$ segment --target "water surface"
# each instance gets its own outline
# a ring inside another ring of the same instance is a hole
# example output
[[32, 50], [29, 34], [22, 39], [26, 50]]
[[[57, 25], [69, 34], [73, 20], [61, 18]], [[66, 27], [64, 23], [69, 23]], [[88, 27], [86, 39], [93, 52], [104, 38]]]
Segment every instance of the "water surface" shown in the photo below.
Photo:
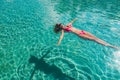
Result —
[[[74, 18], [79, 18], [73, 25], [77, 28], [88, 31], [101, 39], [111, 44], [119, 47], [120, 45], [120, 4], [120, 0], [108, 0], [110, 1], [104, 0], [73, 0], [75, 1], [69, 0], [26, 0], [28, 1], [22, 0], [1, 0], [0, 3], [0, 60], [0, 80], [31, 80], [29, 79], [38, 80], [58, 80], [56, 79], [64, 80], [68, 80], [64, 77], [58, 76], [56, 78], [55, 74], [51, 75], [56, 71], [52, 70], [48, 71], [50, 73], [45, 73], [45, 71], [42, 67], [42, 70], [40, 66], [41, 65], [45, 67], [45, 65], [49, 66], [54, 65], [56, 66], [49, 69], [56, 68], [55, 70], [61, 70], [61, 73], [70, 77], [74, 78], [76, 80], [120, 80], [120, 50], [116, 51], [116, 50], [99, 44], [92, 41], [82, 39], [75, 35], [71, 33], [66, 33], [64, 37], [60, 46], [56, 46], [57, 41], [59, 38], [60, 34], [56, 34], [53, 32], [53, 28], [56, 23], [61, 23], [66, 24]], [[47, 53], [49, 53], [44, 59], [43, 64], [41, 60], [37, 60]], [[30, 54], [36, 57], [32, 60], [34, 64], [31, 64], [29, 60], [31, 58]], [[37, 69], [35, 64], [40, 64]], [[35, 69], [34, 73], [31, 72]]]

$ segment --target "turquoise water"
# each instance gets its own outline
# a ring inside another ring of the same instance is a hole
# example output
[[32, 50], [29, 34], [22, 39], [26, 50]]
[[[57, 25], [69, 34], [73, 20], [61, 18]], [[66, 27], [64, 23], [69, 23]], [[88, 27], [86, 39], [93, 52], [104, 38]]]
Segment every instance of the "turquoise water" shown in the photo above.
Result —
[[[56, 46], [57, 41], [59, 38], [60, 34], [55, 34], [53, 31], [53, 27], [56, 23], [60, 23], [66, 24], [74, 18], [79, 18], [73, 25], [77, 28], [90, 32], [101, 39], [113, 45], [120, 47], [120, 4], [120, 0], [108, 0], [110, 1], [104, 0], [66, 0], [1, 0], [0, 3], [0, 80], [120, 80], [120, 51], [99, 44], [92, 41], [82, 39], [75, 35], [71, 33], [66, 33], [64, 38], [60, 46]], [[44, 58], [44, 60], [39, 58], [48, 53]]]

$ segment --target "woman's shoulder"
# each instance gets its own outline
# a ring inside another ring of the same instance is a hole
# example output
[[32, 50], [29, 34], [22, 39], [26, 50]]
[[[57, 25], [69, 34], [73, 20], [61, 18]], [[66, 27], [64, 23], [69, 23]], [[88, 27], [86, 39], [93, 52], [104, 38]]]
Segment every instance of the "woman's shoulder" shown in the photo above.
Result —
[[69, 23], [65, 26], [68, 27], [72, 27], [72, 23]]

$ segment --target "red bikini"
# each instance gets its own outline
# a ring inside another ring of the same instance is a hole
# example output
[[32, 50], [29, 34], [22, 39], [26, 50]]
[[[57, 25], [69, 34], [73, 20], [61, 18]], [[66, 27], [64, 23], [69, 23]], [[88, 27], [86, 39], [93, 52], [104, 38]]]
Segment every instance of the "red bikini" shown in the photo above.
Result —
[[70, 32], [72, 30], [70, 28], [72, 27], [72, 23], [69, 23], [66, 28], [63, 29], [67, 32]]
[[[71, 29], [70, 28], [72, 27], [72, 23], [70, 23], [67, 25], [68, 26], [63, 29], [67, 32], [71, 32]], [[81, 29], [80, 34], [85, 34], [85, 32], [86, 31], [82, 30]]]
[[85, 34], [85, 31], [81, 30], [80, 33], [81, 34]]

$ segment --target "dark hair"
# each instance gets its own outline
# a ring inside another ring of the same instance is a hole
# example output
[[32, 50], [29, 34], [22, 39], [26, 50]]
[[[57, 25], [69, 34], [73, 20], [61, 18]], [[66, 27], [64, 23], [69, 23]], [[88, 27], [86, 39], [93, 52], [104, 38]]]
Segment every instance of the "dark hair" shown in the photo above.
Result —
[[54, 32], [57, 33], [61, 31], [63, 29], [61, 28], [62, 24], [60, 23], [58, 24], [56, 24], [54, 28]]

